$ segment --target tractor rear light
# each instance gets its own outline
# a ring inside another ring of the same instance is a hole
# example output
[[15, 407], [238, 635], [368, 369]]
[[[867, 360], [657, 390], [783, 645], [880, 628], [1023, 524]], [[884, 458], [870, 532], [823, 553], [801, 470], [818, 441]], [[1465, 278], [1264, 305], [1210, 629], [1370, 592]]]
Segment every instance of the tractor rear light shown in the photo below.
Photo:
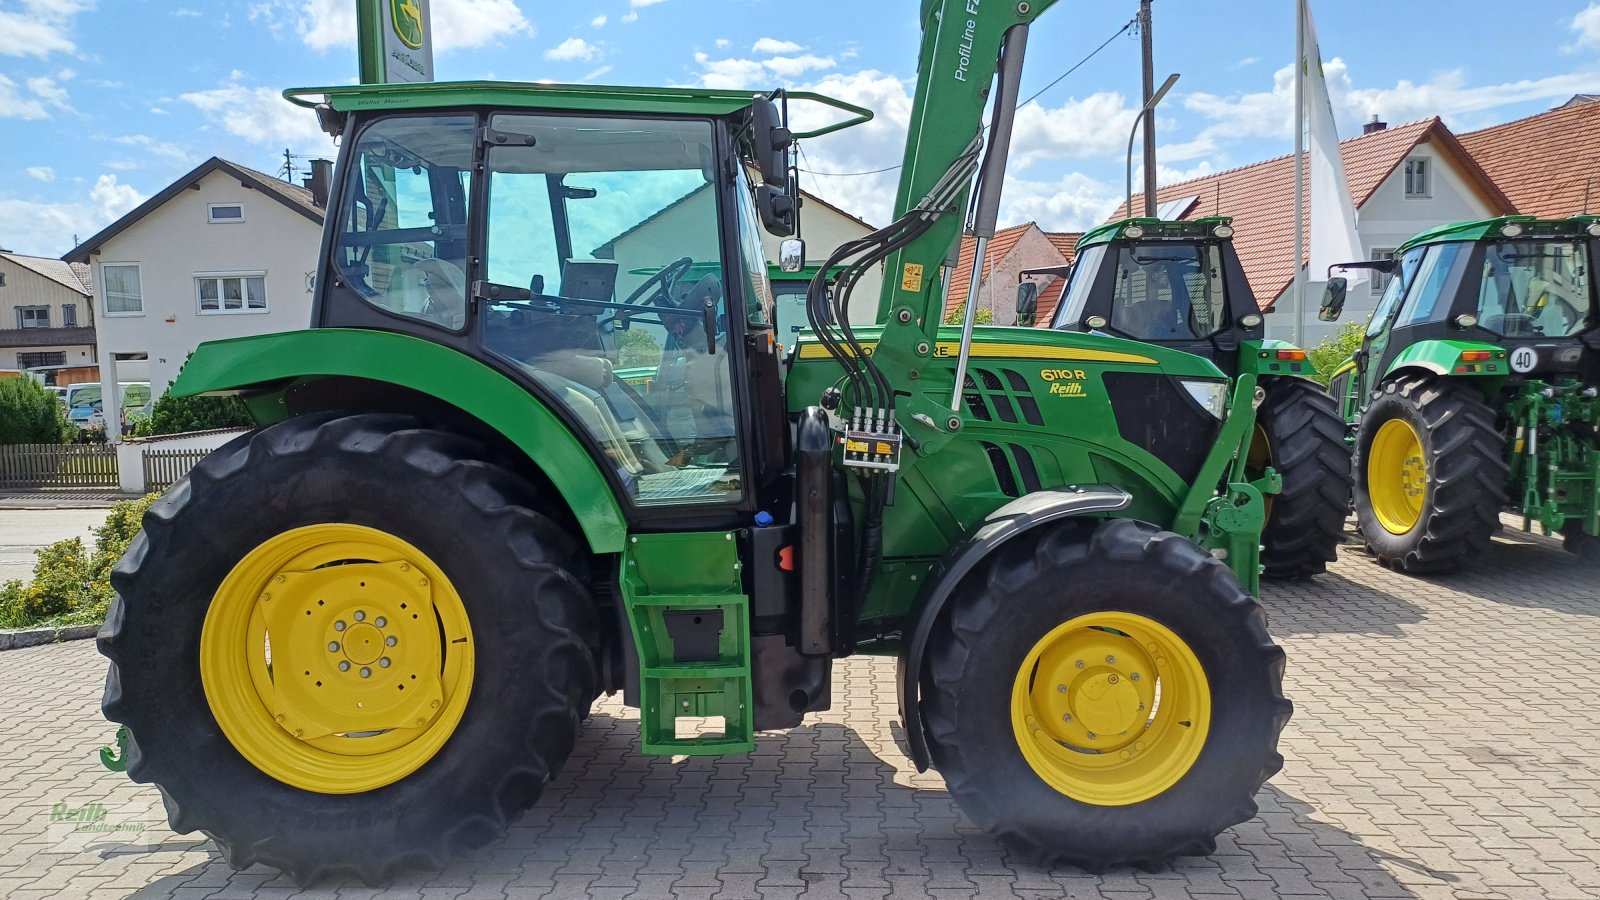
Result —
[[1179, 382], [1188, 394], [1203, 408], [1215, 418], [1222, 419], [1225, 411], [1226, 401], [1227, 381], [1207, 381], [1179, 379]]
[[1276, 351], [1276, 356], [1277, 360], [1304, 361], [1307, 357], [1306, 351], [1298, 349], [1280, 350]]
[[1600, 237], [1600, 221], [1592, 222], [1588, 225], [1586, 230], [1591, 236]]
[[1477, 350], [1473, 351], [1463, 351], [1459, 358], [1464, 362], [1476, 362], [1487, 361], [1492, 358], [1492, 351], [1482, 350]]

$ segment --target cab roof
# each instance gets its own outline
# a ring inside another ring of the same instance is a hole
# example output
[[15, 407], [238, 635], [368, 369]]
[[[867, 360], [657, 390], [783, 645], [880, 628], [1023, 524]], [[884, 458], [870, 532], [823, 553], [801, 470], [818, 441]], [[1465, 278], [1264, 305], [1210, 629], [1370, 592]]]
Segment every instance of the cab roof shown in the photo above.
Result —
[[[486, 106], [608, 113], [716, 117], [731, 115], [748, 108], [760, 94], [747, 91], [705, 89], [477, 81], [347, 85], [286, 89], [282, 96], [305, 109], [325, 104], [336, 111], [428, 109], [449, 107]], [[871, 110], [813, 92], [791, 91], [786, 94], [789, 101], [816, 103], [849, 114], [845, 119], [808, 131], [795, 133], [798, 138], [816, 137], [871, 120]]]
[[1120, 239], [1136, 239], [1125, 234], [1127, 227], [1136, 226], [1143, 230], [1137, 239], [1187, 239], [1225, 236], [1212, 234], [1218, 226], [1231, 226], [1231, 216], [1210, 216], [1189, 220], [1164, 221], [1158, 218], [1145, 217], [1124, 219], [1105, 224], [1084, 234], [1076, 244], [1076, 251], [1080, 252], [1086, 248]]
[[1418, 246], [1429, 244], [1451, 242], [1468, 242], [1501, 238], [1506, 225], [1516, 224], [1521, 227], [1521, 235], [1529, 237], [1573, 237], [1600, 236], [1595, 229], [1600, 228], [1600, 215], [1580, 215], [1565, 219], [1542, 219], [1529, 215], [1514, 215], [1445, 225], [1423, 231], [1401, 245], [1395, 252], [1398, 256]]

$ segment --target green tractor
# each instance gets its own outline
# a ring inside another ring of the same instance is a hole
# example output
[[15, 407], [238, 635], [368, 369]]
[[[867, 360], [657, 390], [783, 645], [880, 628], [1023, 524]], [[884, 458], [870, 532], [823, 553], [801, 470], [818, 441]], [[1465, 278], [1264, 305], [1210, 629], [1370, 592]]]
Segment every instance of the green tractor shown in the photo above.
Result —
[[[1266, 578], [1300, 578], [1322, 573], [1336, 555], [1348, 509], [1350, 478], [1344, 424], [1334, 403], [1311, 377], [1316, 372], [1305, 351], [1288, 343], [1264, 338], [1263, 317], [1232, 245], [1233, 227], [1228, 217], [1210, 217], [1187, 221], [1135, 218], [1108, 224], [1085, 234], [1077, 244], [1075, 262], [1051, 327], [1063, 330], [1111, 334], [1192, 353], [1209, 359], [1255, 399], [1251, 442], [1239, 476], [1254, 483], [1267, 499], [1268, 515], [1262, 538], [1261, 560]], [[1019, 285], [1019, 312], [1026, 313], [1030, 284]], [[1021, 273], [1069, 276], [1062, 268], [1048, 268]]]
[[[926, 0], [919, 86], [894, 223], [835, 251], [806, 288], [811, 332], [784, 353], [760, 237], [796, 229], [792, 140], [785, 107], [818, 102], [864, 122], [870, 113], [816, 95], [498, 83], [359, 85], [288, 91], [342, 139], [315, 284], [312, 329], [203, 344], [173, 387], [175, 395], [239, 395], [260, 427], [211, 454], [155, 504], [113, 578], [117, 594], [99, 643], [111, 663], [103, 710], [125, 728], [129, 777], [160, 786], [174, 830], [210, 835], [235, 867], [262, 862], [306, 880], [347, 872], [374, 883], [496, 839], [562, 769], [596, 697], [616, 693], [639, 711], [641, 751], [665, 756], [750, 752], [761, 730], [790, 728], [831, 705], [833, 661], [854, 654], [897, 655], [899, 715], [913, 764], [936, 768], [973, 822], [1024, 854], [1099, 868], [1211, 852], [1217, 833], [1254, 815], [1256, 792], [1282, 765], [1276, 742], [1292, 708], [1280, 691], [1284, 659], [1253, 596], [1264, 503], [1255, 483], [1224, 477], [1250, 443], [1252, 393], [1205, 360], [1167, 347], [1062, 331], [941, 327], [943, 267], [982, 165], [973, 231], [992, 236], [1028, 24], [1052, 3], [982, 6]], [[854, 329], [842, 313], [856, 279], [886, 260], [878, 325]], [[999, 116], [980, 130], [992, 83]]]
[[[1563, 534], [1567, 550], [1592, 559], [1600, 554], [1600, 464], [1595, 427], [1600, 424], [1600, 321], [1592, 272], [1600, 245], [1600, 216], [1550, 220], [1514, 216], [1445, 226], [1422, 233], [1397, 249], [1395, 259], [1349, 265], [1376, 269], [1390, 280], [1370, 320], [1360, 349], [1334, 372], [1329, 388], [1354, 432], [1355, 510], [1361, 534], [1379, 564], [1410, 572], [1449, 571], [1466, 564], [1486, 549], [1505, 509], [1521, 516], [1524, 532], [1538, 523], [1546, 533]], [[1333, 277], [1324, 298], [1321, 319], [1335, 321], [1343, 305], [1344, 278]]]

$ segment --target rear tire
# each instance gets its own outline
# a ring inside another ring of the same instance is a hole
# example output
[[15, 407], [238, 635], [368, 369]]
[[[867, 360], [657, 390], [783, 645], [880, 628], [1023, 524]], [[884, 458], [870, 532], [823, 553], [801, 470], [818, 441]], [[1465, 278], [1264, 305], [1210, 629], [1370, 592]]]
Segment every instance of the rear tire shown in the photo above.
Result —
[[[1096, 871], [1119, 864], [1157, 865], [1175, 856], [1211, 854], [1217, 833], [1256, 815], [1255, 793], [1282, 765], [1276, 741], [1293, 708], [1281, 691], [1284, 655], [1267, 634], [1264, 613], [1221, 562], [1175, 534], [1129, 520], [1113, 520], [1094, 527], [1071, 525], [1015, 537], [961, 584], [930, 645], [924, 692], [931, 754], [954, 799], [978, 826], [1030, 859], [1045, 863], [1063, 861]], [[1054, 736], [1058, 700], [1079, 714], [1060, 727], [1102, 728], [1079, 736], [1109, 751], [1084, 753]], [[1132, 702], [1148, 703], [1158, 684], [1162, 692], [1148, 711], [1132, 712]], [[1068, 657], [1051, 657], [1051, 646], [1066, 650]], [[1087, 657], [1085, 666], [1073, 668], [1072, 656]], [[1180, 721], [1164, 720], [1169, 703]], [[1111, 721], [1121, 734], [1096, 723]]]
[[1262, 383], [1267, 396], [1257, 413], [1258, 439], [1265, 439], [1267, 460], [1283, 479], [1283, 491], [1269, 498], [1270, 512], [1262, 536], [1261, 564], [1264, 578], [1281, 579], [1304, 578], [1325, 572], [1327, 564], [1336, 560], [1348, 510], [1352, 479], [1345, 424], [1333, 399], [1312, 382], [1298, 378], [1271, 378]]
[[[143, 528], [111, 577], [117, 592], [98, 645], [111, 662], [103, 703], [106, 718], [128, 726], [128, 776], [157, 785], [174, 832], [202, 831], [217, 842], [229, 863], [241, 869], [257, 861], [289, 872], [301, 884], [331, 873], [354, 875], [376, 885], [400, 870], [441, 868], [451, 855], [502, 836], [569, 756], [582, 715], [596, 692], [592, 651], [597, 623], [582, 583], [571, 573], [578, 547], [543, 515], [524, 480], [478, 459], [477, 443], [420, 426], [403, 415], [317, 416], [291, 420], [242, 437], [208, 456], [148, 511]], [[272, 617], [269, 595], [288, 607], [292, 626], [318, 622], [350, 597], [354, 578], [371, 579], [384, 558], [364, 551], [349, 558], [365, 535], [370, 547], [404, 546], [386, 565], [410, 578], [431, 573], [432, 593], [402, 608], [382, 581], [336, 615], [348, 656], [364, 638], [374, 661], [319, 660], [327, 635], [283, 626]], [[289, 709], [291, 690], [304, 690], [304, 709], [342, 721], [327, 698], [337, 695], [346, 707], [417, 702], [416, 711], [397, 716], [435, 740], [417, 752], [408, 726], [389, 725], [378, 731], [337, 726], [316, 739], [352, 749], [360, 740], [400, 744], [398, 760], [387, 752], [343, 753], [290, 732], [300, 721], [272, 711]], [[264, 676], [219, 683], [217, 666], [252, 655], [250, 642], [228, 639], [265, 620], [269, 642]], [[316, 547], [277, 569], [252, 570], [250, 562], [288, 539], [295, 548]], [[438, 719], [418, 693], [434, 680], [444, 686]], [[374, 617], [377, 608], [396, 620], [431, 610], [436, 626], [420, 619], [416, 624]], [[299, 579], [317, 578], [316, 587], [296, 595]], [[321, 565], [291, 564], [322, 552]], [[336, 775], [349, 770], [367, 780], [341, 781]]]
[[1421, 375], [1404, 375], [1381, 383], [1360, 421], [1354, 459], [1356, 524], [1369, 550], [1381, 565], [1413, 573], [1449, 571], [1467, 564], [1488, 548], [1506, 502], [1507, 465], [1503, 457], [1504, 438], [1495, 427], [1495, 415], [1474, 390], [1457, 382]]

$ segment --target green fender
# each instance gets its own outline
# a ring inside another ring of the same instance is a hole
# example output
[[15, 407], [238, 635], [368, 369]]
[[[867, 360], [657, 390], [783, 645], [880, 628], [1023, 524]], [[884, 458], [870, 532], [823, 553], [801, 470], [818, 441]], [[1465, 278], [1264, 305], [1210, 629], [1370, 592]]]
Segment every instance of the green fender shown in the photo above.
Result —
[[1259, 376], [1287, 376], [1310, 377], [1317, 374], [1317, 369], [1303, 350], [1292, 343], [1273, 339], [1241, 341], [1238, 368], [1239, 373], [1253, 373]]
[[[358, 329], [316, 329], [205, 342], [195, 352], [170, 390], [176, 397], [227, 392], [303, 378], [347, 376], [385, 382], [431, 395], [479, 419], [517, 445], [549, 478], [572, 510], [594, 553], [621, 552], [628, 526], [607, 479], [584, 446], [549, 408], [533, 395], [496, 370], [451, 348], [400, 334]], [[258, 421], [272, 421], [283, 416], [258, 404], [251, 405]]]
[[[1420, 370], [1435, 375], [1475, 379], [1475, 386], [1482, 390], [1486, 398], [1494, 394], [1510, 373], [1506, 349], [1490, 343], [1437, 339], [1420, 341], [1407, 347], [1391, 361], [1384, 374], [1385, 381], [1406, 369]], [[1468, 353], [1476, 355], [1487, 353], [1487, 357], [1465, 358]]]

